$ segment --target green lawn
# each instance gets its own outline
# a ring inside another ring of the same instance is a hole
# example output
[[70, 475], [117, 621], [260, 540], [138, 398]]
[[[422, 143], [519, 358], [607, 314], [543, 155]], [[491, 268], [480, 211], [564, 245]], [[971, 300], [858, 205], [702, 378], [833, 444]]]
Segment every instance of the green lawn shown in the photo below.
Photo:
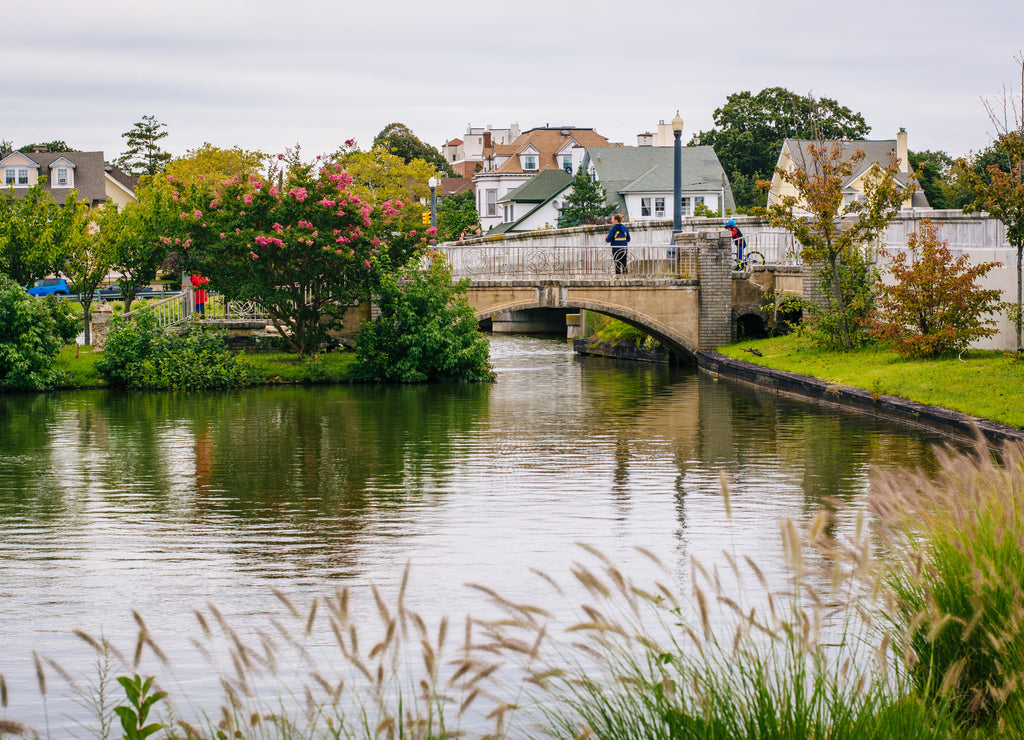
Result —
[[[805, 336], [790, 335], [768, 339], [743, 342], [719, 348], [719, 352], [731, 357], [773, 368], [815, 377], [885, 395], [897, 396], [917, 402], [946, 408], [1018, 427], [1024, 428], [1024, 363], [1011, 353], [976, 350], [964, 352], [961, 357], [926, 360], [905, 360], [892, 352], [873, 347], [849, 353], [830, 352], [815, 347]], [[763, 356], [757, 357], [744, 349], [757, 349]]]
[[[316, 383], [346, 383], [351, 366], [355, 363], [355, 352], [325, 352], [313, 358], [302, 358], [297, 355], [282, 352], [243, 354], [243, 360], [263, 377], [263, 382], [269, 384]], [[63, 349], [57, 361], [58, 367], [67, 373], [68, 381], [60, 387], [73, 388], [105, 387], [106, 383], [95, 369], [95, 363], [102, 354], [93, 352], [91, 347], [69, 345]]]

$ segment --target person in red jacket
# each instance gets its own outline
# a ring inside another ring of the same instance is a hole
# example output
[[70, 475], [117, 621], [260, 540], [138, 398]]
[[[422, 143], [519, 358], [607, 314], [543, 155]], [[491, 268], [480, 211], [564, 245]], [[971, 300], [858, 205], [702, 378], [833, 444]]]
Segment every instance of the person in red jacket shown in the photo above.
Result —
[[208, 284], [209, 279], [198, 274], [192, 274], [190, 280], [194, 293], [195, 312], [201, 316], [205, 316], [205, 304], [207, 301], [207, 289], [201, 286]]

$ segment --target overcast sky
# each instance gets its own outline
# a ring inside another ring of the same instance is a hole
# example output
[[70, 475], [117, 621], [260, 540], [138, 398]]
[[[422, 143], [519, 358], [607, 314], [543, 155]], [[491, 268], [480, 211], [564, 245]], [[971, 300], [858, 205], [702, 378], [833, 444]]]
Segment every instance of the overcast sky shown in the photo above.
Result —
[[978, 0], [969, 4], [947, 0], [774, 1], [656, 0], [641, 2], [511, 0], [507, 2], [395, 0], [354, 2], [350, 0], [38, 0], [4, 3], [4, 67], [0, 89], [0, 138], [20, 145], [60, 139], [79, 150], [102, 150], [109, 161], [124, 151], [123, 133], [148, 114], [167, 125], [163, 148], [177, 156], [204, 143], [276, 153], [298, 143], [308, 155], [335, 151], [344, 140], [354, 137], [364, 149], [388, 122], [402, 122], [434, 147], [465, 133], [467, 126], [589, 126], [610, 139], [634, 146], [637, 134], [672, 118], [678, 109], [685, 122], [684, 139], [713, 125], [713, 113], [732, 93], [776, 86], [833, 99], [864, 115], [874, 139], [890, 139], [905, 126], [911, 150], [942, 149], [955, 156], [986, 147], [994, 133], [981, 99], [1002, 100], [1004, 88], [1020, 99], [1021, 67], [1014, 61], [1024, 46], [1024, 1]]

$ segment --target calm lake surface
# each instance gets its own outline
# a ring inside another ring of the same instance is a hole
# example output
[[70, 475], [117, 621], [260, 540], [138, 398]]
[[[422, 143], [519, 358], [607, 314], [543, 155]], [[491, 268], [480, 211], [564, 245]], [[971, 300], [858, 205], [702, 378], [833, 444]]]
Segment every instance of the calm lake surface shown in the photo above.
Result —
[[[354, 609], [372, 611], [368, 584], [395, 591], [407, 562], [413, 567], [406, 600], [427, 620], [487, 611], [480, 594], [464, 584], [482, 583], [524, 602], [538, 596], [535, 568], [560, 577], [585, 556], [576, 542], [595, 546], [632, 574], [650, 572], [653, 566], [633, 548], [641, 545], [664, 561], [677, 587], [685, 593], [693, 559], [715, 563], [724, 549], [756, 557], [771, 579], [784, 579], [778, 530], [784, 517], [808, 523], [830, 497], [861, 508], [873, 471], [931, 465], [931, 447], [943, 438], [871, 418], [798, 402], [680, 369], [575, 356], [562, 340], [495, 336], [490, 344], [498, 382], [483, 386], [276, 388], [217, 394], [124, 394], [102, 391], [0, 397], [0, 664], [10, 695], [7, 717], [43, 724], [33, 651], [57, 662], [74, 675], [93, 673], [94, 654], [71, 630], [109, 637], [129, 656], [133, 653], [137, 611], [192, 691], [220, 696], [215, 682], [206, 681], [188, 641], [199, 631], [192, 611], [213, 604], [243, 632], [282, 612], [273, 588], [302, 605], [341, 586], [353, 587]], [[726, 518], [720, 489], [723, 476], [731, 488], [732, 520]], [[73, 711], [51, 696], [50, 721]]]

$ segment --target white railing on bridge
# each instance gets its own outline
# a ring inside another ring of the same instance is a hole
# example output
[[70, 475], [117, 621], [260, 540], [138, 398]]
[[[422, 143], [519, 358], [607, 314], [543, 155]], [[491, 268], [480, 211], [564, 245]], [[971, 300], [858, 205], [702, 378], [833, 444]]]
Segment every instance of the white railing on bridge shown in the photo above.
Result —
[[[614, 278], [615, 272], [611, 249], [608, 245], [572, 245], [568, 246], [548, 245], [539, 246], [514, 242], [495, 241], [481, 244], [445, 244], [437, 247], [445, 256], [455, 278], [469, 277], [476, 280], [525, 278], [530, 279]], [[693, 279], [697, 277], [696, 248], [647, 244], [627, 247], [627, 276], [631, 278], [658, 279]]]
[[[182, 324], [195, 315], [194, 291], [190, 288], [172, 296], [123, 314], [123, 318], [129, 319], [143, 310], [152, 312], [159, 327], [164, 328]], [[229, 301], [221, 294], [208, 292], [208, 299], [204, 306], [204, 316], [208, 319], [222, 321], [269, 320], [269, 315], [257, 301]]]

